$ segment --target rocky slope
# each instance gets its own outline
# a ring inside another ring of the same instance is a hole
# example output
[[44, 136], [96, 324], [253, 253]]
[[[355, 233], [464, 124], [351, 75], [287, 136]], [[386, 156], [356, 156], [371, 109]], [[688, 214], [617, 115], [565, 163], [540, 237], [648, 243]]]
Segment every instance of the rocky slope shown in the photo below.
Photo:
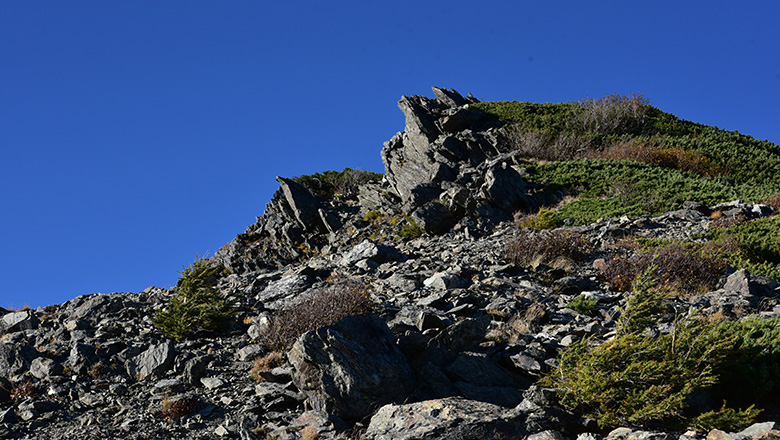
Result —
[[[589, 418], [561, 406], [554, 390], [538, 385], [538, 379], [558, 366], [560, 352], [580, 339], [590, 338], [593, 344], [614, 339], [620, 315], [630, 294], [610, 287], [599, 270], [620, 239], [628, 236], [696, 241], [720, 222], [709, 214], [714, 211], [733, 218], [764, 218], [774, 213], [768, 205], [733, 202], [711, 207], [690, 203], [664, 215], [606, 220], [585, 226], [562, 228], [582, 235], [592, 249], [582, 261], [518, 264], [507, 257], [506, 247], [520, 231], [511, 221], [516, 212], [533, 212], [562, 198], [530, 180], [517, 153], [507, 150], [500, 122], [472, 105], [477, 99], [434, 87], [436, 98], [403, 97], [398, 105], [406, 116], [406, 128], [386, 143], [381, 155], [387, 171], [382, 181], [361, 184], [354, 192], [324, 199], [293, 179], [278, 178], [280, 187], [260, 218], [215, 255], [211, 263], [220, 269], [216, 287], [224, 299], [235, 304], [237, 314], [228, 326], [216, 333], [200, 333], [178, 344], [168, 339], [151, 323], [155, 312], [165, 307], [174, 291], [151, 287], [143, 292], [87, 295], [36, 310], [0, 311], [0, 437], [48, 439], [118, 438], [142, 439], [187, 438], [296, 439], [300, 438], [429, 439], [704, 439], [780, 438], [780, 417], [769, 405], [758, 423], [740, 433], [664, 429], [645, 431], [629, 426], [606, 431]], [[370, 287], [375, 313], [352, 316], [300, 336], [275, 367], [261, 373], [259, 381], [249, 376], [255, 359], [270, 352], [262, 333], [279, 311], [346, 278]], [[774, 280], [734, 270], [723, 273], [716, 287], [705, 294], [675, 299], [674, 308], [739, 319], [756, 313], [766, 317], [780, 316], [780, 289]], [[397, 239], [396, 233], [406, 213], [423, 231], [422, 237]], [[579, 295], [597, 300], [595, 313], [585, 315], [569, 307]]]

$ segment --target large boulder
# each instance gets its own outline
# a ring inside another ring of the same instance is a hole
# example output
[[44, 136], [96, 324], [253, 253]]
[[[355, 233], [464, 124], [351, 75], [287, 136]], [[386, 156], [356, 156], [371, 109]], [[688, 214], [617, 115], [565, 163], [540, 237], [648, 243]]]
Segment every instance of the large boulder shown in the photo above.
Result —
[[0, 334], [9, 333], [25, 330], [32, 330], [37, 328], [39, 324], [39, 321], [35, 315], [31, 310], [24, 310], [22, 311], [12, 312], [4, 314], [0, 320]]
[[31, 346], [25, 344], [15, 343], [0, 343], [0, 377], [10, 377], [21, 372], [28, 370], [32, 361], [39, 356], [38, 352]]
[[493, 206], [501, 209], [506, 213], [511, 214], [518, 210], [522, 210], [528, 212], [532, 210], [533, 204], [526, 194], [528, 185], [518, 170], [503, 161], [490, 167], [485, 174], [485, 181], [480, 190], [481, 197], [487, 200]]
[[173, 343], [169, 342], [165, 342], [153, 345], [143, 352], [127, 361], [126, 366], [128, 375], [138, 380], [142, 380], [150, 376], [155, 375], [159, 376], [170, 369], [175, 359], [175, 348]]
[[428, 234], [437, 235], [448, 232], [457, 221], [453, 214], [442, 203], [434, 202], [428, 202], [414, 211], [411, 216], [420, 227]]
[[407, 404], [390, 404], [379, 409], [372, 418], [363, 438], [367, 440], [430, 440], [446, 439], [459, 440], [472, 440], [522, 438], [526, 435], [524, 428], [525, 414], [488, 403], [459, 398], [443, 398]]
[[350, 421], [360, 420], [372, 413], [375, 408], [384, 404], [404, 400], [413, 392], [415, 385], [414, 375], [405, 358], [396, 344], [394, 336], [383, 320], [373, 315], [358, 315], [344, 318], [336, 324], [305, 333], [294, 344], [287, 356], [294, 368], [293, 379], [297, 387], [305, 393], [314, 408]]

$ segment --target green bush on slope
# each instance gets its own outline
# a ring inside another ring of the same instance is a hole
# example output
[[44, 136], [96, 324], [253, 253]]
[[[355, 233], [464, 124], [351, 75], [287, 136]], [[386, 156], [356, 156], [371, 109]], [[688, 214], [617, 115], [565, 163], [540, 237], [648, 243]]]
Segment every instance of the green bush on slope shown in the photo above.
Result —
[[772, 185], [725, 185], [714, 179], [695, 175], [677, 170], [657, 167], [641, 163], [626, 161], [580, 159], [573, 161], [556, 162], [538, 165], [529, 165], [527, 169], [531, 175], [530, 179], [548, 185], [548, 191], [557, 190], [573, 193], [579, 198], [558, 209], [555, 213], [558, 219], [571, 218], [578, 224], [587, 224], [603, 218], [613, 218], [625, 215], [634, 216], [646, 214], [658, 214], [679, 208], [685, 200], [694, 200], [710, 205], [730, 200], [762, 200], [777, 191]]
[[[507, 124], [508, 142], [505, 149], [514, 150], [531, 159], [557, 162], [534, 167], [539, 173], [534, 180], [580, 196], [580, 200], [560, 210], [558, 221], [569, 216], [581, 224], [601, 218], [629, 215], [654, 214], [678, 208], [681, 201], [693, 200], [711, 204], [737, 199], [759, 201], [780, 191], [780, 145], [754, 139], [749, 136], [683, 120], [649, 105], [641, 96], [610, 95], [603, 98], [556, 104], [509, 101], [474, 104]], [[620, 159], [619, 163], [602, 160], [585, 160], [595, 158]]]
[[715, 230], [710, 235], [713, 242], [725, 245], [732, 244], [736, 247], [735, 251], [723, 256], [732, 266], [745, 269], [754, 274], [769, 277], [780, 281], [780, 216], [774, 216], [769, 218], [760, 219]]
[[234, 315], [233, 307], [222, 299], [219, 293], [212, 285], [212, 280], [216, 272], [216, 268], [212, 267], [209, 261], [199, 257], [189, 267], [180, 272], [181, 276], [178, 283], [176, 291], [165, 308], [157, 312], [152, 320], [156, 327], [167, 337], [175, 341], [179, 342], [200, 331], [214, 331], [220, 328], [228, 318]]
[[383, 174], [357, 169], [353, 169], [348, 167], [341, 171], [330, 170], [309, 175], [303, 175], [293, 178], [294, 181], [303, 185], [313, 193], [323, 198], [330, 199], [339, 194], [349, 196], [354, 195], [357, 191], [359, 186], [368, 182], [378, 181], [382, 179]]
[[[656, 282], [652, 275], [654, 268], [650, 268], [637, 281], [635, 291], [619, 321], [616, 337], [594, 347], [589, 339], [573, 344], [561, 354], [559, 367], [542, 380], [543, 385], [557, 388], [563, 404], [586, 416], [592, 417], [604, 428], [626, 425], [651, 428], [655, 426], [691, 426], [703, 431], [715, 428], [735, 432], [750, 424], [760, 412], [754, 405], [768, 396], [777, 396], [780, 373], [780, 318], [753, 317], [737, 321], [717, 321], [700, 316], [693, 312], [674, 318], [671, 332], [650, 336], [646, 330], [656, 324], [668, 310], [667, 297], [656, 290]], [[721, 409], [698, 414], [688, 407], [687, 399], [693, 392], [706, 389], [724, 400]], [[739, 405], [743, 410], [726, 407], [726, 402]]]

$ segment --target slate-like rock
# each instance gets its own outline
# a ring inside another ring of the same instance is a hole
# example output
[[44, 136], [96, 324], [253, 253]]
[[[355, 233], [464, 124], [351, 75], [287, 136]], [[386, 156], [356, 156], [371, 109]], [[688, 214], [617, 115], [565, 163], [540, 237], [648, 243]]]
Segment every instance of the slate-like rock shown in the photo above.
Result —
[[489, 201], [491, 205], [502, 210], [506, 213], [510, 215], [519, 210], [526, 212], [530, 212], [534, 207], [533, 203], [526, 194], [528, 187], [527, 183], [518, 170], [517, 170], [505, 162], [501, 162], [489, 168], [485, 175], [485, 181], [479, 192], [483, 198]]
[[525, 433], [523, 426], [525, 414], [517, 412], [488, 403], [469, 400], [462, 398], [451, 397], [406, 404], [391, 404], [381, 407], [372, 418], [363, 438], [367, 440], [437, 440], [442, 439], [465, 440], [475, 440], [513, 438], [523, 438]]
[[14, 343], [0, 343], [0, 377], [10, 377], [18, 373], [23, 372], [28, 370], [31, 363], [35, 358], [39, 356], [38, 352], [32, 347], [26, 344]]
[[343, 256], [339, 264], [342, 266], [350, 266], [364, 259], [369, 259], [379, 264], [400, 259], [401, 255], [395, 247], [387, 245], [375, 243], [373, 241], [366, 239], [351, 249], [347, 254]]
[[173, 343], [168, 342], [164, 342], [152, 346], [137, 356], [129, 360], [126, 365], [128, 375], [141, 381], [151, 375], [160, 375], [169, 369], [172, 365], [175, 358], [175, 348]]
[[281, 177], [277, 177], [282, 193], [283, 193], [288, 205], [292, 210], [295, 219], [307, 230], [311, 231], [328, 232], [319, 212], [320, 204], [307, 188], [293, 180]]
[[458, 220], [443, 204], [436, 202], [428, 202], [416, 209], [411, 216], [420, 227], [427, 233], [433, 235], [437, 235], [445, 233], [451, 229]]
[[99, 359], [94, 346], [87, 344], [77, 342], [72, 345], [66, 364], [73, 373], [79, 375], [86, 375], [91, 367], [99, 361]]
[[411, 394], [415, 385], [414, 375], [397, 345], [394, 337], [383, 320], [373, 315], [359, 315], [345, 318], [336, 324], [305, 333], [294, 344], [288, 355], [290, 362], [294, 366], [293, 379], [298, 388], [304, 392], [315, 409], [339, 416], [345, 420], [359, 420], [372, 413], [375, 408], [388, 402], [401, 401]]
[[61, 365], [57, 363], [52, 359], [43, 357], [39, 357], [32, 361], [30, 369], [30, 374], [39, 379], [47, 379], [51, 376], [62, 374], [63, 369]]
[[39, 321], [32, 310], [28, 310], [6, 313], [0, 320], [0, 335], [24, 330], [33, 330], [37, 328], [39, 324]]

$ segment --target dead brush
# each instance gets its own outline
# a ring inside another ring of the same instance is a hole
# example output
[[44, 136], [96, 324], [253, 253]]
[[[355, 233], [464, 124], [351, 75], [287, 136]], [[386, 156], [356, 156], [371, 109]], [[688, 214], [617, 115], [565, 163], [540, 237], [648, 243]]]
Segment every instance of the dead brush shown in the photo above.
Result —
[[371, 298], [370, 287], [364, 283], [352, 281], [341, 281], [324, 288], [318, 289], [304, 296], [294, 304], [282, 310], [272, 317], [267, 327], [260, 337], [261, 342], [272, 351], [283, 351], [289, 348], [299, 336], [308, 331], [314, 330], [320, 327], [333, 324], [345, 317], [371, 312], [374, 308], [374, 304]]
[[631, 253], [626, 249], [620, 250], [607, 259], [602, 274], [606, 281], [617, 291], [631, 291], [639, 275], [654, 267], [653, 275], [657, 282], [657, 289], [664, 292], [677, 293], [688, 295], [702, 293], [715, 287], [720, 275], [726, 264], [716, 255], [711, 257], [712, 252], [707, 253], [676, 243], [672, 243], [661, 247]]
[[283, 354], [277, 351], [275, 351], [267, 354], [256, 359], [253, 367], [249, 375], [255, 380], [259, 382], [263, 382], [268, 379], [268, 376], [273, 369], [277, 367], [281, 367], [286, 362]]
[[577, 262], [584, 260], [592, 250], [592, 244], [580, 234], [572, 231], [560, 230], [545, 230], [537, 231], [529, 229], [522, 229], [517, 231], [516, 235], [508, 244], [505, 249], [505, 257], [514, 263], [526, 266], [535, 262], [542, 263], [548, 263], [561, 257]]

